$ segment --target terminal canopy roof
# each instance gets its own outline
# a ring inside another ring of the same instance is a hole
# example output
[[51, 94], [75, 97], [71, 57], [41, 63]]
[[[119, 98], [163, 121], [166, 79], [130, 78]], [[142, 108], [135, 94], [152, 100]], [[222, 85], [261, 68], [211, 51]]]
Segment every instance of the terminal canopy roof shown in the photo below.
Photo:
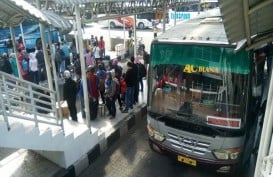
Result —
[[0, 0], [0, 28], [3, 28], [11, 26], [17, 26], [26, 19], [28, 18], [32, 18], [38, 20], [38, 21], [47, 25], [51, 25], [58, 29], [61, 33], [65, 33], [70, 32], [72, 28], [72, 24], [58, 15], [52, 12], [46, 11], [41, 11], [27, 2], [23, 0]]
[[267, 43], [273, 41], [273, 0], [219, 0], [219, 4], [227, 37], [229, 42], [232, 43], [240, 41], [245, 40], [247, 41], [248, 49], [255, 48]]
[[104, 0], [53, 0], [58, 4], [71, 5], [76, 4], [80, 4], [99, 2], [118, 2], [116, 1], [123, 2], [127, 0], [106, 0], [108, 1]]

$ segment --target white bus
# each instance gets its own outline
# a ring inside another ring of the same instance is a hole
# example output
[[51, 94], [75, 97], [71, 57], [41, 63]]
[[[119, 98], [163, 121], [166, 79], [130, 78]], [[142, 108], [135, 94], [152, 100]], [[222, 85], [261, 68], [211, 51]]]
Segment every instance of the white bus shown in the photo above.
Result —
[[225, 173], [234, 172], [238, 169], [243, 169], [243, 167], [249, 160], [251, 154], [255, 131], [257, 110], [260, 97], [251, 92], [256, 86], [252, 79], [258, 75], [252, 70], [259, 64], [254, 64], [252, 52], [243, 49], [235, 51], [236, 46], [228, 43], [224, 28], [220, 17], [213, 18], [188, 20], [170, 29], [153, 41], [151, 45], [149, 73], [148, 79], [147, 126], [149, 137], [149, 142], [152, 149], [158, 152], [168, 154], [181, 163], [195, 167], [202, 166], [207, 166], [218, 172]]
[[[109, 24], [110, 28], [123, 27], [123, 22], [125, 26], [127, 28], [133, 27], [134, 23], [134, 18], [132, 16], [128, 16], [126, 17], [121, 17], [114, 19], [109, 19]], [[136, 28], [140, 29], [151, 28], [152, 26], [152, 22], [150, 20], [141, 18], [137, 18], [136, 23]], [[98, 23], [103, 26], [106, 27], [108, 26], [108, 20], [102, 20], [104, 21], [99, 21]]]

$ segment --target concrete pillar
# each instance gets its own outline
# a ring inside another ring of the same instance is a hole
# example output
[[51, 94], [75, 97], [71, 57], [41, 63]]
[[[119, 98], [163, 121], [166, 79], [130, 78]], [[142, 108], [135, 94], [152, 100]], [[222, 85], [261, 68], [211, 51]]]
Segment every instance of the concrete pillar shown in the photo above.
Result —
[[[53, 90], [53, 84], [52, 80], [51, 69], [49, 63], [50, 60], [49, 59], [47, 50], [46, 45], [45, 31], [45, 27], [44, 24], [40, 23], [39, 22], [40, 29], [41, 39], [43, 51], [45, 63], [47, 75], [48, 87], [51, 90]], [[38, 10], [39, 9], [41, 9], [41, 7], [40, 0], [36, 0]]]

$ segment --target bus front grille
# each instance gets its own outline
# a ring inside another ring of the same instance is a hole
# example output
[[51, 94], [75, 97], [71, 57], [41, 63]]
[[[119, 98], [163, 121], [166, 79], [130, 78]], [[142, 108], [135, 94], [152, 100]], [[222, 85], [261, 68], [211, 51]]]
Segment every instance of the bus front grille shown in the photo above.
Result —
[[207, 152], [210, 152], [210, 150], [208, 149], [210, 145], [210, 143], [206, 142], [204, 142], [190, 138], [181, 136], [168, 132], [168, 134], [167, 141], [174, 147], [178, 149], [182, 149], [182, 150], [194, 153], [199, 155], [203, 155]]

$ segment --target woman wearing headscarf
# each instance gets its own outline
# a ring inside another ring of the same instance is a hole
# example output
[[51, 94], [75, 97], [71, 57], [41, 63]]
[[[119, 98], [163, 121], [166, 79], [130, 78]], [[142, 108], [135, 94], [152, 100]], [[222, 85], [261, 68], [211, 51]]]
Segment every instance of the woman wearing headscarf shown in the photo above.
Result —
[[30, 81], [34, 83], [39, 84], [39, 76], [38, 65], [38, 61], [34, 52], [33, 52], [29, 54], [29, 67]]
[[19, 77], [18, 69], [17, 66], [16, 57], [15, 53], [11, 53], [10, 56], [10, 62], [13, 73], [14, 76]]
[[77, 117], [76, 102], [77, 90], [77, 85], [75, 81], [71, 78], [71, 73], [67, 70], [65, 70], [64, 73], [65, 82], [63, 88], [63, 97], [65, 101], [66, 99], [68, 106], [68, 110], [69, 108], [70, 115], [73, 121], [77, 121], [78, 120]]

